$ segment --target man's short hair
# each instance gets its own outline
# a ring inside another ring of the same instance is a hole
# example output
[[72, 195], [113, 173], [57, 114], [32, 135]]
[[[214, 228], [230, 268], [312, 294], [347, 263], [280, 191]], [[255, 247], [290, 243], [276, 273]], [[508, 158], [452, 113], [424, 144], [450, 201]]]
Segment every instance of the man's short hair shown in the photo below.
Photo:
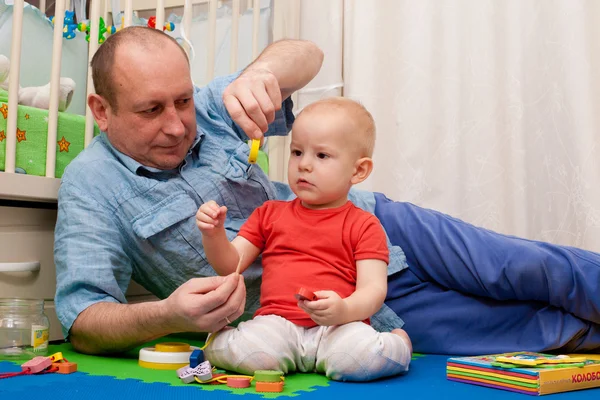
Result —
[[[117, 49], [121, 46], [139, 46], [147, 48], [150, 51], [156, 51], [171, 42], [181, 49], [183, 55], [189, 60], [187, 55], [184, 50], [175, 39], [159, 30], [141, 26], [130, 26], [119, 31], [109, 36], [104, 43], [100, 45], [91, 62], [92, 73], [92, 77], [96, 94], [104, 98], [109, 104], [115, 113], [118, 106], [116, 88], [112, 74], [116, 58]], [[139, 61], [143, 63], [144, 59]]]

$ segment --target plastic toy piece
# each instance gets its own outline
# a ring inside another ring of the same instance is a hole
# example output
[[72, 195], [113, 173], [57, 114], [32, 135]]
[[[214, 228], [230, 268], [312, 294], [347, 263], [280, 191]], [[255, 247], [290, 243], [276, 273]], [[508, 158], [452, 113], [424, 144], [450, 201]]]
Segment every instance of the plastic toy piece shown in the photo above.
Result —
[[191, 352], [193, 353], [190, 356], [190, 368], [194, 368], [201, 364], [201, 363], [205, 361], [204, 354], [202, 350], [198, 349]]
[[281, 381], [283, 376], [283, 372], [279, 370], [256, 370], [254, 373], [254, 379], [258, 382], [277, 382]]
[[284, 383], [283, 381], [275, 382], [263, 382], [257, 381], [255, 385], [256, 392], [281, 392], [283, 391]]
[[212, 379], [212, 367], [209, 361], [208, 360], [203, 362], [194, 368], [194, 375], [201, 381], [207, 381], [211, 379]]
[[227, 378], [227, 386], [233, 388], [246, 388], [250, 387], [251, 378], [247, 377], [237, 377], [231, 376]]
[[300, 288], [295, 295], [296, 299], [300, 301], [302, 300], [306, 300], [311, 301], [317, 300], [317, 296], [311, 291], [307, 289], [303, 288]]
[[160, 352], [186, 352], [191, 351], [190, 345], [186, 343], [174, 342], [166, 342], [162, 343], [159, 343], [155, 345], [155, 351]]
[[[157, 28], [156, 27], [156, 19], [155, 15], [148, 18], [147, 26], [153, 29]], [[170, 22], [165, 22], [163, 26], [163, 31], [172, 31], [176, 28], [175, 27], [174, 23]]]
[[52, 360], [48, 357], [37, 356], [21, 365], [22, 371], [28, 371], [33, 374], [38, 373], [46, 369], [52, 365]]
[[183, 383], [190, 383], [196, 380], [203, 382], [213, 379], [212, 371], [212, 367], [209, 361], [205, 361], [193, 368], [187, 365], [177, 370], [177, 374]]
[[190, 383], [194, 382], [195, 378], [195, 376], [193, 372], [193, 369], [188, 366], [186, 366], [177, 370], [177, 374], [180, 379], [183, 383]]
[[248, 160], [249, 163], [254, 164], [257, 162], [258, 155], [260, 147], [260, 140], [258, 139], [252, 139], [251, 144]]
[[64, 358], [62, 354], [62, 352], [59, 352], [55, 353], [50, 356], [49, 355], [50, 360], [54, 363], [56, 363], [60, 361], [64, 360]]
[[187, 366], [189, 363], [190, 357], [193, 351], [198, 349], [198, 347], [191, 346], [186, 343], [179, 343], [167, 342], [158, 344], [154, 347], [146, 347], [141, 349], [139, 353], [139, 365], [145, 368], [164, 370], [175, 370]]
[[77, 372], [77, 365], [76, 363], [68, 362], [56, 362], [52, 364], [52, 368], [56, 368], [56, 372], [60, 374], [70, 374], [76, 372]]

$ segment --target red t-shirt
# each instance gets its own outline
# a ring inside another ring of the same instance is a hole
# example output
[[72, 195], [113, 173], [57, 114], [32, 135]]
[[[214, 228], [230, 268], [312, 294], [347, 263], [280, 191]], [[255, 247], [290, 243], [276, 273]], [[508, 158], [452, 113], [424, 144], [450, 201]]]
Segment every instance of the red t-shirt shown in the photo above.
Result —
[[281, 201], [268, 201], [254, 211], [247, 221], [241, 228], [239, 234], [261, 249], [263, 270], [260, 301], [261, 306], [254, 315], [279, 315], [300, 326], [309, 327], [317, 326], [304, 311], [297, 306], [297, 301], [294, 295], [301, 286], [313, 291], [322, 290], [333, 290], [345, 299], [354, 292], [356, 285], [356, 261], [366, 259], [378, 259], [389, 263], [389, 254], [384, 231], [378, 219], [371, 214], [357, 207], [349, 201], [342, 206], [333, 209], [313, 210], [305, 208], [297, 198], [291, 202]]

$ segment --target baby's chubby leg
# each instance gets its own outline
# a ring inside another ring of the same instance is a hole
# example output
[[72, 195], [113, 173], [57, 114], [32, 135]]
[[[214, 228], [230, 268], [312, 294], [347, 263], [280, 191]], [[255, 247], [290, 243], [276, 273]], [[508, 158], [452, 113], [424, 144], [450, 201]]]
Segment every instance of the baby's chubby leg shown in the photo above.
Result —
[[237, 328], [226, 328], [216, 333], [204, 351], [206, 359], [213, 365], [223, 369], [251, 375], [257, 370], [280, 370], [285, 373], [296, 371], [295, 350], [298, 339], [298, 332], [295, 325], [281, 317], [272, 315], [255, 317], [254, 319], [240, 323]]
[[396, 329], [391, 332], [382, 333], [378, 332], [370, 326], [361, 322], [354, 322], [342, 325], [329, 327], [323, 335], [317, 353], [317, 372], [325, 373], [329, 379], [343, 381], [368, 381], [407, 372], [412, 355], [412, 347], [407, 334], [401, 329]]

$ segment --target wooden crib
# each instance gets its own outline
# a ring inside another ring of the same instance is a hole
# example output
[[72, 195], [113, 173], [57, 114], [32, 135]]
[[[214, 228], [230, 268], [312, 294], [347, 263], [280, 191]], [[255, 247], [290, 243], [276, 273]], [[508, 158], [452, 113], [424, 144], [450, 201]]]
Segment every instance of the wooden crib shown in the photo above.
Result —
[[[53, 238], [56, 215], [56, 203], [60, 179], [55, 176], [57, 148], [60, 144], [57, 136], [58, 108], [58, 85], [60, 77], [63, 25], [54, 23], [52, 58], [50, 106], [48, 112], [48, 129], [46, 141], [46, 176], [37, 176], [18, 173], [15, 164], [18, 140], [17, 121], [19, 79], [21, 52], [22, 25], [24, 0], [14, 0], [12, 38], [11, 45], [7, 127], [4, 138], [6, 147], [4, 172], [0, 172], [0, 297], [38, 298], [46, 300], [46, 311], [51, 321], [50, 340], [62, 339], [60, 325], [54, 312], [55, 272], [53, 258]], [[192, 21], [192, 6], [198, 4], [206, 8], [209, 28], [206, 40], [206, 60], [196, 59], [192, 62], [206, 62], [205, 84], [214, 76], [216, 23], [218, 8], [224, 6], [231, 7], [231, 47], [229, 70], [233, 72], [240, 68], [237, 55], [239, 18], [242, 12], [253, 12], [252, 36], [252, 57], [256, 57], [260, 50], [258, 44], [258, 29], [261, 0], [232, 0], [224, 2], [215, 0], [121, 0], [124, 26], [131, 26], [133, 13], [155, 9], [156, 28], [164, 26], [166, 8], [183, 7], [182, 27], [186, 32], [190, 32]], [[299, 0], [271, 0], [270, 38], [274, 40], [285, 37], [299, 37]], [[109, 17], [107, 0], [90, 0], [90, 38], [98, 37], [100, 15], [105, 19]], [[143, 301], [149, 298], [148, 293], [141, 287], [132, 283], [127, 294], [130, 302]], [[94, 135], [94, 121], [89, 109], [86, 105], [84, 146], [88, 145]], [[276, 142], [282, 138], [274, 138], [269, 142], [270, 148], [277, 149], [269, 154], [271, 164], [283, 163], [282, 146]], [[63, 21], [67, 0], [57, 0], [55, 6], [55, 21]], [[98, 46], [98, 41], [90, 40], [88, 55], [90, 61]], [[90, 71], [88, 70], [87, 95], [94, 90]], [[188, 46], [183, 46], [189, 53], [192, 49]]]

